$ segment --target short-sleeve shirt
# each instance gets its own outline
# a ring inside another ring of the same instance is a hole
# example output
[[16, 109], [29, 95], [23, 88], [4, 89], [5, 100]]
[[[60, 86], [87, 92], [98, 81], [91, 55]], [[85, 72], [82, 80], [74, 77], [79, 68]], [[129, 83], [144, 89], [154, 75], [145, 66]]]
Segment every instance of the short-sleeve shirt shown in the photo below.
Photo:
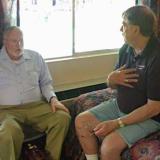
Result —
[[[133, 83], [131, 84], [135, 87], [131, 88], [119, 85], [117, 88], [118, 93], [117, 96], [117, 102], [119, 107], [121, 111], [125, 113], [129, 113], [138, 108], [146, 104], [148, 99], [155, 101], [160, 101], [160, 42], [155, 37], [151, 37], [147, 45], [141, 54], [137, 56], [135, 56], [134, 49], [130, 46], [128, 44], [124, 44], [124, 46], [120, 49], [119, 54], [119, 60], [117, 64], [116, 68], [118, 68], [126, 64], [126, 68], [136, 68], [139, 75], [137, 83]], [[156, 115], [158, 116], [152, 117], [155, 120], [160, 122], [160, 115]]]

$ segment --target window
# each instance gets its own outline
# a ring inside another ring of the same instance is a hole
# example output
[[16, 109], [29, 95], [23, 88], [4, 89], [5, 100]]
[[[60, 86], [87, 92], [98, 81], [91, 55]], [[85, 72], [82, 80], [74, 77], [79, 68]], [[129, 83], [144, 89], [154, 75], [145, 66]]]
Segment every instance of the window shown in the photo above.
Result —
[[124, 10], [131, 6], [135, 5], [135, 0], [125, 0], [121, 1], [117, 0], [20, 0], [20, 25], [24, 33], [24, 47], [30, 49], [38, 51], [44, 58], [51, 58], [71, 56], [76, 53], [80, 53], [82, 54], [88, 52], [105, 50], [118, 48], [123, 44], [123, 39], [120, 31], [121, 23], [121, 15]]

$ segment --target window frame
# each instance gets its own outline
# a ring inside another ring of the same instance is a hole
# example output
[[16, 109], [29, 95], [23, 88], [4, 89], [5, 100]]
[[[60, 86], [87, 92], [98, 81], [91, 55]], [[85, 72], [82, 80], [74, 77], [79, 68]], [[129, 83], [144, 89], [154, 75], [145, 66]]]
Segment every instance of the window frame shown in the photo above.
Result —
[[[94, 55], [92, 56], [99, 54], [109, 54], [115, 52], [116, 52], [120, 49], [119, 48], [107, 49], [95, 50], [91, 51], [77, 52], [75, 50], [75, 23], [76, 3], [75, 5], [76, 1], [77, 0], [72, 0], [72, 10], [71, 8], [72, 12], [72, 50], [71, 55], [67, 56], [63, 55], [65, 56], [55, 57], [53, 57], [43, 58], [47, 61], [61, 59], [69, 58], [74, 57], [79, 57], [83, 56]], [[18, 25], [21, 26], [20, 24], [20, 20], [17, 22], [19, 22]]]

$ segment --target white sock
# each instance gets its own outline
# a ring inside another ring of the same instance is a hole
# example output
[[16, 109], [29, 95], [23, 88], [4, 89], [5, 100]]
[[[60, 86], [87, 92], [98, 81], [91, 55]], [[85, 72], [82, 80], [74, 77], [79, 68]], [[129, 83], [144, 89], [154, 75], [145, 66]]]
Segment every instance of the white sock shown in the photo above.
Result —
[[96, 154], [89, 155], [85, 154], [87, 160], [98, 160], [98, 155]]

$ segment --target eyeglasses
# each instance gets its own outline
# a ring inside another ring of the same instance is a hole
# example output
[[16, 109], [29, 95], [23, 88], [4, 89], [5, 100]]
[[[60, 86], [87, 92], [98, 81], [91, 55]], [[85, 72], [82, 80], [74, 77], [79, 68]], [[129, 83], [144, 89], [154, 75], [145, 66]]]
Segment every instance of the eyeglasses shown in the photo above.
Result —
[[23, 44], [23, 39], [18, 40], [14, 39], [4, 39], [14, 44], [20, 44], [18, 45]]

